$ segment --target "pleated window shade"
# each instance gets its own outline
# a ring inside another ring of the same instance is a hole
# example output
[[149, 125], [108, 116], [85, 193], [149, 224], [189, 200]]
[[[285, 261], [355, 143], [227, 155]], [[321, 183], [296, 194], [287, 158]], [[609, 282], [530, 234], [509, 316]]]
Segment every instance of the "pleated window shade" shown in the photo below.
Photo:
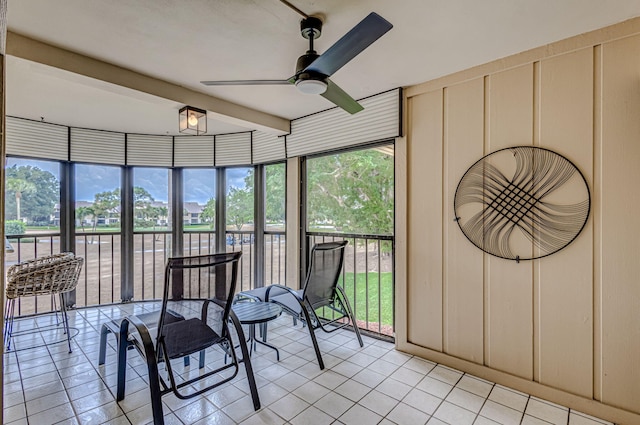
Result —
[[65, 126], [39, 122], [15, 117], [6, 117], [6, 154], [12, 155], [65, 161], [69, 159], [68, 133], [69, 128]]
[[293, 157], [328, 151], [397, 137], [401, 135], [400, 113], [401, 109], [401, 95], [399, 88], [358, 101], [366, 109], [355, 114], [351, 115], [339, 108], [335, 108], [291, 121], [291, 134], [287, 136], [286, 141], [287, 157]]
[[214, 136], [176, 136], [174, 139], [174, 166], [179, 167], [214, 167]]
[[254, 131], [252, 137], [252, 142], [253, 156], [252, 160], [254, 164], [276, 161], [286, 159], [285, 138], [284, 136], [279, 137], [275, 135], [258, 131]]
[[173, 164], [173, 136], [157, 136], [149, 135], [127, 134], [127, 165], [140, 166], [171, 167]]
[[244, 132], [242, 133], [238, 133], [219, 135], [215, 136], [215, 166], [221, 166], [244, 165], [251, 165], [251, 132]]
[[70, 157], [70, 161], [117, 165], [121, 165], [125, 164], [125, 137], [124, 133], [77, 128], [72, 127], [70, 134], [70, 144], [71, 148]]

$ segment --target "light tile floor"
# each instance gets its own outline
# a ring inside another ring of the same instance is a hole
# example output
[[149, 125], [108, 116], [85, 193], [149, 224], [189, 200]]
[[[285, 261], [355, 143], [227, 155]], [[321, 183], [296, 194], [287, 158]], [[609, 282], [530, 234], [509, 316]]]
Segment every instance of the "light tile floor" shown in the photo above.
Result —
[[[166, 424], [318, 424], [393, 424], [408, 425], [417, 424], [482, 425], [503, 424], [546, 425], [550, 424], [599, 425], [610, 423], [431, 362], [396, 351], [391, 343], [366, 337], [364, 348], [359, 347], [353, 333], [345, 330], [330, 334], [318, 333], [326, 369], [322, 372], [317, 365], [307, 330], [298, 325], [294, 327], [288, 315], [269, 323], [269, 341], [280, 348], [281, 361], [277, 362], [271, 349], [259, 345], [252, 358], [262, 406], [258, 412], [254, 412], [246, 379], [241, 376], [230, 383], [192, 399], [182, 401], [171, 394], [162, 398]], [[115, 401], [116, 368], [115, 338], [109, 335], [106, 365], [97, 366], [100, 325], [107, 320], [154, 309], [152, 304], [140, 303], [76, 310], [70, 313], [70, 321], [80, 331], [73, 341], [73, 354], [68, 354], [65, 343], [4, 354], [4, 424], [146, 424], [152, 422], [145, 366], [134, 350], [129, 353], [125, 400], [119, 403]], [[23, 327], [51, 324], [52, 314], [18, 323]], [[207, 367], [220, 359], [207, 352]], [[190, 363], [197, 370], [196, 358]]]

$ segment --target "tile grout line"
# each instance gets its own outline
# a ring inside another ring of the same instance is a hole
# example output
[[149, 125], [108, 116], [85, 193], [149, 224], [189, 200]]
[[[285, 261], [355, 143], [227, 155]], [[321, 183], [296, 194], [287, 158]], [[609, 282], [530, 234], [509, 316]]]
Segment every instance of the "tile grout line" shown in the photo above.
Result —
[[[492, 382], [491, 389], [487, 395], [484, 399], [484, 401], [478, 412], [478, 413], [473, 423], [475, 423], [479, 417], [481, 417], [480, 412], [481, 414], [482, 410], [486, 404], [493, 390], [496, 386], [496, 384]], [[465, 375], [467, 375], [466, 372]]]
[[527, 397], [527, 401], [523, 409], [522, 416], [520, 422], [521, 425], [524, 420], [524, 416], [525, 417], [528, 405], [531, 398], [531, 397], [529, 394]]

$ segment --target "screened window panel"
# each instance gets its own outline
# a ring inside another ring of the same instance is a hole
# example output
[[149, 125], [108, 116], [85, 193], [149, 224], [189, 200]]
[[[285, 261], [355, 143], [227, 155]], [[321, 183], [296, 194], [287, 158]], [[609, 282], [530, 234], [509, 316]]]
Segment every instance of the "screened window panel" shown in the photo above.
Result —
[[281, 160], [286, 158], [285, 141], [285, 137], [279, 137], [275, 135], [258, 131], [254, 131], [252, 137], [253, 163], [256, 164]]
[[251, 164], [251, 132], [244, 132], [242, 133], [237, 133], [215, 136], [215, 166], [246, 165]]
[[401, 101], [400, 90], [396, 89], [358, 101], [366, 109], [351, 116], [339, 107], [291, 121], [291, 134], [286, 137], [287, 157], [293, 157], [333, 150], [345, 147], [359, 145], [371, 142], [394, 138], [401, 135], [400, 119]]
[[68, 127], [64, 126], [34, 121], [13, 117], [6, 117], [6, 154], [12, 155], [46, 159], [61, 160], [65, 161], [69, 159], [68, 146]]
[[176, 136], [174, 139], [174, 166], [179, 167], [210, 167], [214, 166], [214, 136]]
[[124, 133], [76, 128], [72, 127], [70, 135], [71, 147], [70, 160], [76, 162], [98, 163], [101, 164], [122, 165], [125, 163], [125, 137]]
[[133, 134], [127, 134], [127, 165], [140, 166], [169, 167], [173, 166], [173, 136], [167, 136], [143, 135]]

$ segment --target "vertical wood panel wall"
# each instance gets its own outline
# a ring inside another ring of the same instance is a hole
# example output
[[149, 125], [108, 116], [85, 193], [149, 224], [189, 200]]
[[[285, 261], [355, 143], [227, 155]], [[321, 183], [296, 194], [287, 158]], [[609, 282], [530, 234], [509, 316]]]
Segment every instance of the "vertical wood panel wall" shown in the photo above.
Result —
[[[620, 423], [640, 423], [640, 188], [640, 17], [633, 20], [407, 89], [407, 147], [406, 176], [407, 209], [400, 222], [399, 236], [406, 234], [407, 260], [398, 263], [403, 269], [406, 298], [398, 300], [398, 313], [406, 315], [407, 329], [398, 330], [398, 348]], [[467, 168], [483, 156], [500, 148], [527, 144], [554, 150], [572, 161], [582, 171], [590, 188], [592, 204], [589, 220], [578, 238], [561, 252], [537, 260], [518, 263], [484, 254], [467, 240], [454, 220], [453, 203], [456, 186]]]

